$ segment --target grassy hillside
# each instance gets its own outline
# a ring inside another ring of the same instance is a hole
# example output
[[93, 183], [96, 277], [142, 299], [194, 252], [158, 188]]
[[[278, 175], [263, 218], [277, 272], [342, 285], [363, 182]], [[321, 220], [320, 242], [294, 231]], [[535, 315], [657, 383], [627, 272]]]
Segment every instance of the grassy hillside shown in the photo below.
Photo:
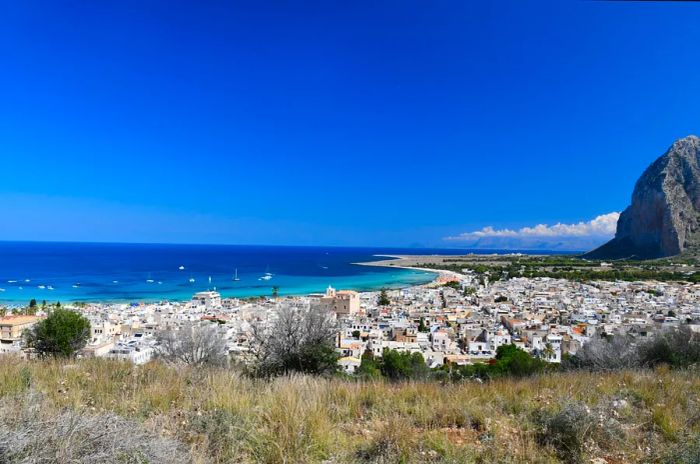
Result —
[[[156, 362], [141, 367], [105, 360], [23, 362], [5, 356], [0, 363], [0, 462], [45, 462], [29, 458], [41, 453], [63, 462], [113, 462], [116, 455], [120, 462], [259, 462], [272, 463], [455, 462], [592, 462], [699, 462], [700, 378], [694, 371], [658, 370], [602, 374], [560, 373], [525, 379], [504, 379], [486, 383], [464, 383], [444, 386], [437, 383], [362, 383], [306, 377], [286, 377], [268, 381], [247, 379], [230, 370], [174, 368]], [[105, 460], [87, 457], [100, 449]]]

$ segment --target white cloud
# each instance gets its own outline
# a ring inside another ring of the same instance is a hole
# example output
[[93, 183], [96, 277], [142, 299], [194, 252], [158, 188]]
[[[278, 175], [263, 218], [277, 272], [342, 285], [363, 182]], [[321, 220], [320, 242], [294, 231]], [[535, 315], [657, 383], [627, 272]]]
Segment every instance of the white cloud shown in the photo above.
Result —
[[552, 225], [540, 224], [530, 227], [523, 227], [519, 229], [496, 229], [492, 226], [488, 226], [476, 231], [462, 233], [456, 236], [446, 237], [445, 240], [455, 242], [471, 242], [475, 245], [484, 239], [496, 239], [525, 240], [537, 239], [548, 240], [597, 239], [597, 240], [610, 238], [615, 234], [619, 213], [611, 212], [597, 217], [589, 221], [570, 224], [559, 223]]

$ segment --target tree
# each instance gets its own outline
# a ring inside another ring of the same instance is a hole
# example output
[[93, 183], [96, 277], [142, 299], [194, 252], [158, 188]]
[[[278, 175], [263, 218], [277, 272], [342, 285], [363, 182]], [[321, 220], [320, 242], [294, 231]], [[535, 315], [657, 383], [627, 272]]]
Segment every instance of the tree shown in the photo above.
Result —
[[379, 296], [378, 301], [378, 305], [381, 306], [388, 306], [391, 302], [387, 294], [386, 289], [382, 289]]
[[429, 332], [429, 328], [425, 325], [425, 322], [423, 317], [421, 317], [420, 320], [418, 328], [418, 331], [421, 332], [426, 333], [424, 332]]
[[528, 353], [513, 344], [498, 346], [496, 357], [496, 363], [492, 366], [494, 375], [500, 375], [505, 374], [522, 377], [541, 372], [545, 367], [546, 363], [533, 357]]
[[335, 373], [338, 369], [337, 361], [339, 356], [335, 349], [334, 340], [337, 330], [334, 314], [319, 306], [304, 308], [288, 305], [281, 307], [273, 321], [252, 325], [253, 353], [256, 359], [254, 367], [256, 374], [263, 376], [279, 375], [291, 372], [299, 372], [323, 375]]
[[26, 346], [35, 350], [40, 356], [69, 357], [85, 346], [90, 335], [90, 324], [88, 320], [77, 312], [56, 308], [47, 318], [25, 331], [24, 338]]
[[158, 356], [168, 362], [181, 363], [200, 366], [204, 365], [223, 366], [228, 362], [228, 351], [225, 341], [214, 325], [203, 326], [191, 325], [176, 331], [163, 331], [156, 334], [158, 344], [156, 352]]
[[367, 349], [362, 355], [361, 360], [361, 364], [358, 369], [356, 373], [359, 377], [366, 379], [378, 379], [382, 377], [382, 375], [379, 364], [376, 360], [371, 350]]
[[28, 315], [32, 315], [36, 314], [37, 308], [37, 303], [36, 299], [31, 299], [28, 307], [26, 313]]
[[547, 342], [544, 349], [542, 350], [542, 354], [545, 359], [550, 359], [554, 358], [556, 353], [551, 343]]
[[384, 376], [392, 380], [398, 381], [399, 380], [418, 379], [426, 377], [429, 370], [421, 353], [400, 352], [395, 350], [388, 349], [384, 349], [380, 366], [381, 372]]

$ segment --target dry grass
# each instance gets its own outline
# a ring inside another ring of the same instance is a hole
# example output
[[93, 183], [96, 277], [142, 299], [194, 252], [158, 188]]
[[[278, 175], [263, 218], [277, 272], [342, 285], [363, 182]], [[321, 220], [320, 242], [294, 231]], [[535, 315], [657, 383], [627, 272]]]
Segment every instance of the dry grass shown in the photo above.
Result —
[[[31, 393], [43, 395], [42, 414], [74, 414], [105, 417], [115, 415], [140, 424], [145, 432], [184, 444], [196, 462], [327, 463], [403, 463], [424, 462], [447, 463], [525, 462], [540, 463], [601, 458], [610, 463], [637, 462], [663, 462], [671, 457], [696, 455], [700, 420], [698, 401], [700, 378], [694, 371], [633, 371], [604, 374], [565, 373], [518, 380], [501, 379], [487, 384], [471, 383], [447, 385], [426, 382], [398, 384], [364, 383], [297, 376], [266, 381], [249, 379], [227, 369], [175, 368], [156, 362], [140, 367], [104, 360], [22, 362], [5, 356], [0, 362], [0, 399], [7, 406]], [[685, 443], [695, 443], [695, 449], [683, 449]]]

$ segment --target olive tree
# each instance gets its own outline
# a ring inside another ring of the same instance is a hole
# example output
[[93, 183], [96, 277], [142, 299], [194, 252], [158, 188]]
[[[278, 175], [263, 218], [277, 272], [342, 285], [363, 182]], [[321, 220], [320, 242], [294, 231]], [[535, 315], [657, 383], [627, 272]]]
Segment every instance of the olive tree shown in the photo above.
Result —
[[254, 368], [256, 374], [265, 376], [296, 372], [315, 374], [330, 374], [336, 372], [338, 356], [334, 344], [334, 338], [337, 332], [337, 328], [335, 315], [321, 306], [299, 307], [291, 305], [285, 305], [280, 308], [273, 320], [251, 325], [255, 361]]
[[228, 358], [228, 351], [225, 340], [214, 325], [188, 325], [176, 330], [161, 331], [156, 334], [157, 345], [156, 352], [158, 357], [168, 362], [202, 366], [207, 365], [219, 366], [226, 365]]

